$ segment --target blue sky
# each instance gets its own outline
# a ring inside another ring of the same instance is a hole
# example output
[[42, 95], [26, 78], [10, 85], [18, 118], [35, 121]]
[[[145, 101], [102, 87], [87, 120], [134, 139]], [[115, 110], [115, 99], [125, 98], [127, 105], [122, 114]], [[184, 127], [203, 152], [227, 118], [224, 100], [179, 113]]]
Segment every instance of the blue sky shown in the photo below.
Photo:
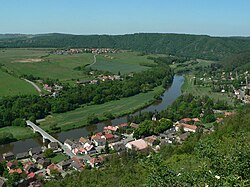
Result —
[[250, 36], [250, 0], [2, 0], [0, 8], [0, 33], [49, 33], [54, 32], [78, 34], [117, 34], [146, 32], [175, 33], [206, 34], [216, 36]]

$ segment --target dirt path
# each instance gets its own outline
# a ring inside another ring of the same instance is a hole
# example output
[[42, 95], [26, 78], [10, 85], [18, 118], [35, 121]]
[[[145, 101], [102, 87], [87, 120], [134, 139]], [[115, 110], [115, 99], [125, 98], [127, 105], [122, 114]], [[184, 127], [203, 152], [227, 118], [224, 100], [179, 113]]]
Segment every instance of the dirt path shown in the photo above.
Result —
[[33, 88], [34, 86], [36, 90], [40, 93], [43, 91], [33, 82], [29, 80], [25, 79], [22, 79], [29, 83], [33, 85]]

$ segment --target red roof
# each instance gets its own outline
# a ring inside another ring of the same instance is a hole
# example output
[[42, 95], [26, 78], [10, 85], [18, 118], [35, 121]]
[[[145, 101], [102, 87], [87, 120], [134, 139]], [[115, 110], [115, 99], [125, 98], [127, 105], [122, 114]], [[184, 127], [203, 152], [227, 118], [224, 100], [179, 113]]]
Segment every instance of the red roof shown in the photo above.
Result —
[[108, 127], [104, 127], [104, 130], [117, 131], [118, 128], [116, 127], [110, 126], [106, 126]]
[[113, 134], [106, 134], [104, 135], [106, 139], [113, 139], [114, 138]]
[[23, 171], [19, 168], [18, 168], [14, 170], [13, 169], [9, 170], [10, 175], [11, 174], [16, 173], [21, 174], [22, 172]]
[[129, 125], [126, 123], [122, 123], [124, 124], [119, 124], [118, 127], [127, 127]]
[[36, 173], [32, 172], [28, 174], [29, 179], [30, 178], [34, 178], [35, 176], [35, 174]]

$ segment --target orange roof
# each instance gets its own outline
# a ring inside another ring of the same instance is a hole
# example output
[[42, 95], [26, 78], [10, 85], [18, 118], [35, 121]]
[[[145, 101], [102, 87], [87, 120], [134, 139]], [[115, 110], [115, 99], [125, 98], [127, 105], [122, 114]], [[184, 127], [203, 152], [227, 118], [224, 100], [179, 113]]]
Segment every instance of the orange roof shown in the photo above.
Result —
[[53, 163], [51, 164], [47, 167], [47, 169], [52, 170], [58, 170], [59, 169], [57, 165]]
[[186, 128], [190, 128], [188, 129], [196, 130], [197, 128], [197, 126], [193, 125], [185, 124], [181, 124]]
[[9, 170], [10, 175], [11, 174], [16, 173], [21, 174], [22, 172], [23, 171], [19, 168], [18, 168], [14, 170], [13, 169]]
[[106, 126], [108, 127], [104, 127], [104, 130], [117, 131], [118, 128], [116, 127], [110, 126]]
[[179, 121], [188, 122], [192, 120], [193, 119], [189, 118], [184, 118]]
[[114, 138], [113, 134], [106, 134], [104, 135], [106, 139], [113, 139]]

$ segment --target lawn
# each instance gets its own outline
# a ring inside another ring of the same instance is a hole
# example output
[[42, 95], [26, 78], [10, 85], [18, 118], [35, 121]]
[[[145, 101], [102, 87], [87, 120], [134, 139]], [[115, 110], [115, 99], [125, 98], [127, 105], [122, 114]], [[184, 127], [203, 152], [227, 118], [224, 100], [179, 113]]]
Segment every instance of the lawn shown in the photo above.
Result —
[[112, 54], [102, 55], [97, 55], [97, 62], [91, 66], [91, 68], [101, 70], [110, 71], [117, 74], [119, 71], [123, 74], [133, 72], [138, 72], [149, 69], [150, 68], [143, 65], [147, 64], [149, 65], [156, 64], [151, 60], [150, 60], [146, 58], [150, 55], [140, 56], [138, 53], [134, 52], [129, 52], [125, 51], [127, 52], [121, 52]]
[[12, 76], [7, 73], [3, 72], [0, 68], [0, 97], [6, 96], [10, 96], [28, 94], [38, 94], [38, 93], [34, 87], [30, 84], [26, 82], [25, 81], [18, 78]]
[[68, 158], [68, 157], [61, 153], [60, 154], [56, 154], [56, 156], [52, 158], [50, 158], [51, 162], [56, 164]]
[[50, 131], [51, 126], [57, 125], [59, 127], [64, 131], [75, 128], [87, 125], [87, 117], [93, 114], [97, 115], [101, 120], [106, 120], [103, 116], [104, 113], [109, 112], [113, 114], [115, 116], [121, 116], [130, 113], [139, 109], [149, 104], [155, 99], [153, 99], [154, 95], [163, 89], [160, 85], [160, 87], [157, 87], [152, 91], [146, 93], [142, 93], [131, 97], [125, 98], [123, 98], [119, 100], [108, 102], [103, 104], [97, 105], [84, 106], [83, 108], [76, 109], [76, 110], [60, 114], [53, 114], [52, 116], [48, 116], [45, 121], [41, 122], [41, 128], [46, 129], [44, 130]]

